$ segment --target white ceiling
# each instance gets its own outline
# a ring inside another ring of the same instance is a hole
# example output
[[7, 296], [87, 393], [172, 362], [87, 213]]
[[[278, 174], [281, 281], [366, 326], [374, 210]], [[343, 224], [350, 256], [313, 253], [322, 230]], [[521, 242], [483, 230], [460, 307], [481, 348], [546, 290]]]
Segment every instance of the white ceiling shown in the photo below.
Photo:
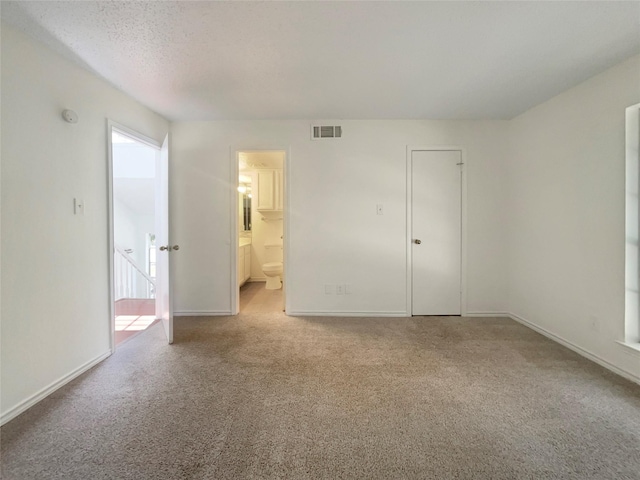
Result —
[[369, 119], [418, 118], [449, 119], [510, 118], [640, 51], [640, 2], [308, 2], [180, 1], [156, 2], [81, 1], [1, 2], [2, 18], [78, 62], [170, 120], [259, 119]]
[[285, 153], [281, 151], [252, 151], [248, 152], [239, 152], [239, 170], [241, 172], [259, 169], [282, 169], [284, 165], [284, 161]]

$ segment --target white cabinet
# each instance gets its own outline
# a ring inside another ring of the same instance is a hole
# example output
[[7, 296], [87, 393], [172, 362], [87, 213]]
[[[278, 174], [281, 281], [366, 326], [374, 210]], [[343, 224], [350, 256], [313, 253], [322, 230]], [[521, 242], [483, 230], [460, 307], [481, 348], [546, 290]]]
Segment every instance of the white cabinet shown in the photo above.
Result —
[[277, 170], [260, 170], [258, 173], [258, 195], [257, 210], [262, 211], [283, 211], [284, 196], [283, 169]]
[[237, 278], [239, 286], [243, 285], [250, 277], [251, 267], [251, 246], [249, 243], [248, 245], [240, 246], [238, 250], [238, 261]]
[[258, 172], [258, 199], [257, 210], [273, 210], [275, 205], [274, 200], [275, 187], [274, 174], [274, 170], [264, 170]]
[[244, 263], [245, 261], [245, 257], [244, 253], [245, 247], [243, 246], [244, 247], [239, 247], [239, 255], [238, 262], [237, 277], [238, 285], [240, 286], [245, 283], [244, 276], [244, 271], [245, 267]]

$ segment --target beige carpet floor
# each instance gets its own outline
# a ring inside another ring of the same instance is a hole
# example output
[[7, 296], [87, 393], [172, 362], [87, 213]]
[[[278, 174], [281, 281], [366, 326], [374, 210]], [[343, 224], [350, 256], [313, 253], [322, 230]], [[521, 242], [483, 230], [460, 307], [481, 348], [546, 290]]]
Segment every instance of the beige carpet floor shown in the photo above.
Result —
[[117, 353], [0, 429], [3, 479], [183, 479], [310, 478], [521, 479], [640, 479], [640, 387], [619, 377], [509, 319], [421, 318], [299, 318], [257, 313], [232, 317], [176, 319], [175, 345], [166, 346], [160, 324], [124, 344]]

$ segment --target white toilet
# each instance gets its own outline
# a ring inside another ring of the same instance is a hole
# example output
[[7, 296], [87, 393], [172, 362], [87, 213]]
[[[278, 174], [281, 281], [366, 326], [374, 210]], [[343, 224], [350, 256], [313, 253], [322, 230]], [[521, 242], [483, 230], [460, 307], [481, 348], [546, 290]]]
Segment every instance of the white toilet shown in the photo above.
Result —
[[268, 290], [280, 289], [282, 285], [281, 280], [281, 276], [283, 272], [283, 262], [269, 262], [262, 265], [262, 270], [266, 277], [266, 284], [265, 288]]
[[277, 242], [273, 243], [266, 243], [264, 246], [264, 259], [265, 263], [262, 266], [262, 270], [266, 278], [266, 284], [265, 288], [268, 290], [274, 290], [279, 289], [283, 286], [281, 280], [283, 273], [283, 246], [281, 242]]

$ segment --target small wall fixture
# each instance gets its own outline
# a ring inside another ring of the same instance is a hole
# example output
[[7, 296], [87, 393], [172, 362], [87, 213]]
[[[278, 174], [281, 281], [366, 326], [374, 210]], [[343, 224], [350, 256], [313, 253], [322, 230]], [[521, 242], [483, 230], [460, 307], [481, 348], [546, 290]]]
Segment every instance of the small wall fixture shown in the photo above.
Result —
[[69, 123], [73, 123], [74, 124], [78, 122], [78, 116], [76, 112], [72, 110], [66, 109], [62, 111], [62, 116], [65, 121]]

